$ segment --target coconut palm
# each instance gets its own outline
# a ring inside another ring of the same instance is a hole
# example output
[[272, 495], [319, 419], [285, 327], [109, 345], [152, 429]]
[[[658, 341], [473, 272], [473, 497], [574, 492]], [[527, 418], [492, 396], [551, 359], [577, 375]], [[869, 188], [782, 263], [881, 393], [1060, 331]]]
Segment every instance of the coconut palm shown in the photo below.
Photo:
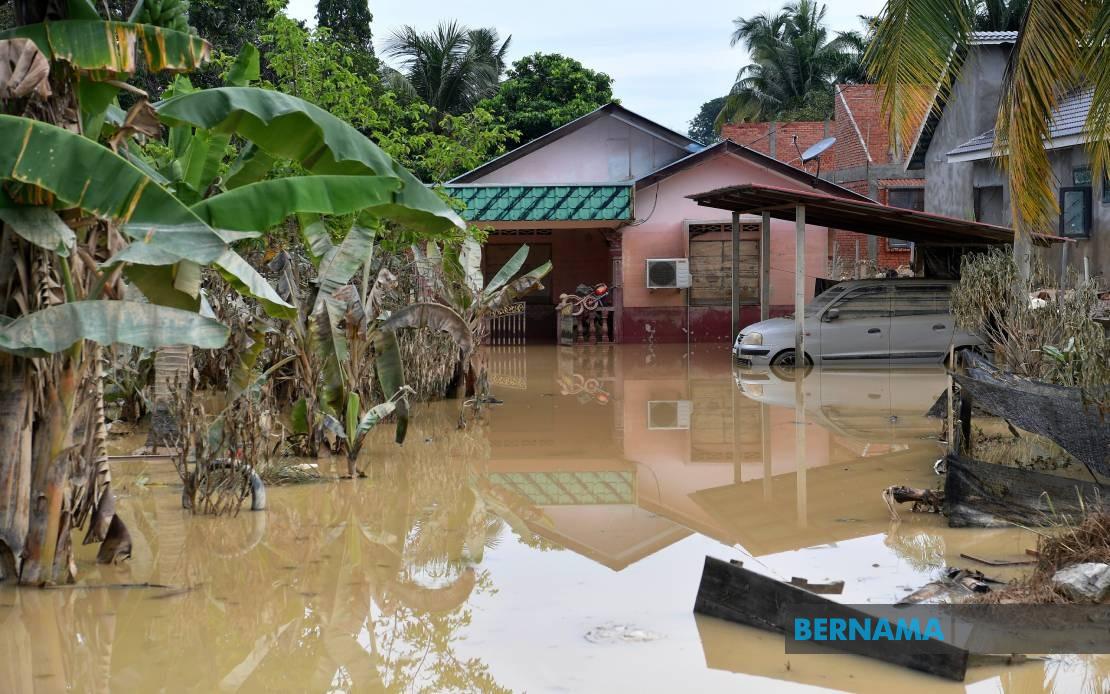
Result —
[[717, 121], [717, 127], [727, 121], [756, 121], [787, 117], [796, 118], [823, 118], [831, 113], [834, 84], [839, 81], [854, 81], [861, 73], [851, 65], [857, 63], [867, 37], [857, 32], [847, 32], [830, 39], [825, 23], [826, 6], [810, 0], [799, 0], [786, 4], [778, 14], [765, 13], [749, 18], [736, 18], [731, 39], [732, 46], [742, 43], [749, 52], [753, 62], [740, 70]]
[[976, 4], [974, 25], [977, 31], [1009, 31], [1018, 30], [1028, 4], [1028, 0], [982, 0]]
[[[1110, 152], [1110, 52], [1105, 48], [1110, 40], [1110, 4], [1101, 0], [1031, 0], [1010, 2], [1006, 10], [1015, 12], [1025, 5], [1018, 24], [1020, 35], [1011, 53], [1002, 86], [995, 131], [995, 146], [1010, 183], [1012, 217], [1019, 236], [1014, 252], [1027, 256], [1028, 232], [1051, 232], [1058, 211], [1054, 188], [1055, 178], [1043, 143], [1048, 134], [1053, 112], [1063, 97], [1079, 87], [1092, 89], [1093, 99], [1085, 126], [1095, 177], [1105, 172]], [[996, 4], [951, 0], [924, 2], [917, 0], [889, 0], [878, 20], [875, 37], [867, 56], [870, 72], [884, 89], [884, 109], [901, 142], [911, 142], [923, 111], [949, 94], [979, 15]]]
[[393, 32], [386, 41], [385, 54], [399, 62], [400, 70], [387, 69], [386, 80], [395, 90], [420, 98], [441, 113], [458, 114], [470, 111], [483, 99], [491, 96], [496, 92], [512, 36], [500, 41], [497, 30], [490, 28], [471, 29], [454, 21], [440, 23], [433, 32], [422, 33], [408, 24]]

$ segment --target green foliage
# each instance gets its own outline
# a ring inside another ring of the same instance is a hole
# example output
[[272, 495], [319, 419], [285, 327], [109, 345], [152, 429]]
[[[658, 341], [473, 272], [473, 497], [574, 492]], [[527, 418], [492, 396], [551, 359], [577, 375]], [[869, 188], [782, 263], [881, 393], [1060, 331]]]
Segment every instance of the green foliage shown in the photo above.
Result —
[[371, 26], [373, 16], [369, 8], [367, 0], [317, 0], [316, 11], [317, 25], [328, 30], [335, 41], [339, 42], [352, 58], [353, 68], [359, 75], [367, 77], [377, 73], [379, 65], [374, 53]]
[[503, 119], [508, 127], [520, 132], [519, 143], [523, 144], [614, 100], [612, 93], [612, 79], [606, 74], [585, 68], [579, 61], [559, 54], [536, 53], [514, 62], [505, 79], [498, 88], [496, 95], [482, 103], [483, 107]]
[[269, 87], [292, 94], [320, 107], [353, 126], [425, 181], [442, 182], [504, 152], [514, 134], [483, 108], [457, 115], [437, 116], [433, 108], [422, 101], [399, 98], [396, 93], [387, 89], [375, 75], [364, 76], [357, 73], [350, 59], [325, 29], [308, 30], [281, 14], [270, 23], [264, 39], [274, 47], [265, 55], [273, 75]]
[[1012, 254], [1007, 247], [985, 253], [965, 256], [961, 268], [961, 281], [952, 293], [952, 311], [959, 325], [982, 336], [994, 350], [995, 364], [1016, 374], [1063, 385], [1084, 388], [1093, 397], [1105, 397], [1105, 385], [1110, 382], [1110, 340], [1101, 326], [1091, 319], [1098, 302], [1096, 283], [1079, 281], [1074, 275], [1068, 278], [1069, 291], [1047, 291], [1048, 299], [1032, 299], [1042, 288], [1059, 286], [1059, 282], [1035, 255], [1028, 279], [1022, 279]]
[[765, 13], [749, 18], [736, 18], [731, 45], [741, 43], [750, 52], [752, 63], [741, 68], [716, 122], [717, 131], [724, 122], [741, 121], [790, 120], [800, 117], [819, 120], [832, 117], [834, 83], [856, 81], [862, 73], [861, 63], [865, 38], [855, 32], [842, 33], [830, 40], [825, 24], [826, 6], [811, 0], [798, 0], [786, 4], [778, 14]]
[[284, 3], [271, 0], [190, 0], [189, 22], [199, 36], [203, 37], [212, 45], [214, 57], [212, 64], [193, 73], [190, 78], [197, 86], [204, 87], [218, 86], [224, 82], [221, 76], [223, 62], [227, 56], [239, 56], [245, 45], [252, 44], [258, 46], [265, 52], [269, 49], [261, 39], [268, 24], [281, 14], [281, 9]]
[[386, 42], [386, 54], [400, 63], [401, 69], [389, 71], [390, 84], [398, 92], [421, 99], [439, 114], [460, 114], [472, 110], [482, 100], [496, 93], [511, 38], [500, 41], [497, 31], [491, 28], [471, 29], [454, 21], [442, 22], [432, 32], [422, 33], [407, 25], [393, 32]]
[[703, 103], [695, 117], [690, 120], [687, 134], [692, 139], [705, 144], [709, 144], [719, 139], [718, 130], [715, 126], [715, 121], [725, 104], [727, 98], [723, 96], [711, 99]]

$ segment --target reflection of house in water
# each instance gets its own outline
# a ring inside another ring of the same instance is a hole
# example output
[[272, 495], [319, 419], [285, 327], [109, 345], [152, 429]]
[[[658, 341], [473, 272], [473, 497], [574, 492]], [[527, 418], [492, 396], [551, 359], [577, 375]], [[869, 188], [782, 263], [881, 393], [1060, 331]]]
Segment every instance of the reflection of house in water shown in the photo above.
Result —
[[893, 391], [889, 371], [813, 373], [804, 381], [807, 397], [807, 453], [804, 466], [795, 463], [793, 386], [767, 374], [762, 383], [735, 378], [723, 351], [700, 350], [688, 356], [679, 346], [629, 347], [542, 348], [490, 358], [495, 383], [503, 370], [527, 374], [527, 389], [503, 391], [507, 402], [492, 414], [488, 481], [542, 509], [546, 522], [530, 524], [536, 533], [618, 571], [695, 532], [761, 555], [866, 535], [885, 518], [885, 509], [875, 503], [860, 511], [858, 489], [878, 490], [922, 471], [932, 461], [933, 447], [919, 438], [938, 427], [922, 417], [933, 396], [945, 387], [943, 371], [898, 374], [899, 383], [912, 381], [913, 388]]

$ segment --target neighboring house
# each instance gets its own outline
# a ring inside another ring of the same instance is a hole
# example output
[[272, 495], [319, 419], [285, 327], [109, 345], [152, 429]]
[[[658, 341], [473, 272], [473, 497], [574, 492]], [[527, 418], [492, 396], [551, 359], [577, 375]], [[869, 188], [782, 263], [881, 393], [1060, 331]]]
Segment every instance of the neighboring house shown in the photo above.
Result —
[[[726, 124], [721, 131], [725, 137], [787, 163], [796, 165], [805, 149], [826, 137], [836, 137], [835, 145], [822, 157], [820, 176], [883, 204], [920, 210], [924, 209], [925, 180], [923, 166], [909, 171], [895, 151], [882, 111], [882, 96], [873, 85], [837, 85], [833, 121], [817, 121]], [[844, 231], [833, 231], [829, 242], [831, 262], [841, 274], [850, 274], [857, 255], [861, 261], [872, 261], [880, 269], [894, 269], [911, 264], [911, 243]]]
[[[998, 159], [993, 157], [994, 126], [998, 110], [1001, 86], [1009, 56], [1018, 36], [1017, 32], [981, 32], [974, 34], [969, 51], [949, 97], [929, 117], [918, 140], [911, 145], [907, 167], [924, 165], [926, 174], [925, 211], [1006, 226], [1012, 225], [1008, 184]], [[1061, 212], [1056, 227], [1038, 231], [1074, 238], [1075, 244], [1060, 244], [1040, 251], [1053, 269], [1062, 269], [1064, 264], [1080, 273], [1086, 256], [1092, 275], [1110, 275], [1110, 186], [1106, 180], [1093, 180], [1083, 129], [1091, 101], [1091, 90], [1082, 90], [1065, 98], [1056, 110], [1046, 146], [1050, 153]]]
[[[1092, 99], [1092, 91], [1087, 89], [1064, 98], [1055, 111], [1046, 145], [1054, 174], [1060, 211], [1057, 228], [1044, 231], [1076, 240], [1074, 244], [1065, 244], [1043, 252], [1051, 267], [1063, 270], [1066, 266], [1080, 274], [1083, 270], [1083, 259], [1087, 257], [1089, 272], [1106, 276], [1110, 267], [1110, 183], [1105, 175], [1099, 180], [1094, 180], [1083, 130]], [[995, 133], [991, 130], [958, 146], [947, 153], [949, 164], [971, 164], [973, 179], [973, 206], [975, 219], [1009, 226], [1011, 222], [1009, 190], [1005, 175], [992, 155]]]
[[[554, 340], [556, 328], [555, 306], [561, 293], [572, 293], [578, 285], [605, 282], [614, 287], [612, 336], [624, 342], [730, 341], [731, 265], [730, 221], [727, 213], [697, 206], [687, 195], [747, 182], [819, 190], [828, 194], [861, 197], [851, 191], [754, 150], [725, 140], [707, 147], [615, 104], [609, 104], [448, 182], [448, 191], [467, 205], [463, 215], [468, 221], [491, 230], [484, 254], [484, 272], [491, 277], [524, 242], [532, 249], [526, 268], [551, 259], [555, 267], [542, 292], [527, 298], [528, 338]], [[794, 223], [774, 220], [771, 237], [771, 300], [773, 316], [791, 312], [793, 307]], [[759, 218], [742, 218], [740, 290], [742, 294], [741, 326], [759, 319]], [[687, 259], [690, 271], [690, 288], [649, 288], [647, 278], [649, 259]], [[828, 260], [827, 230], [811, 227], [806, 246], [806, 276], [813, 279], [826, 276]], [[814, 281], [808, 282], [808, 297], [813, 295]]]

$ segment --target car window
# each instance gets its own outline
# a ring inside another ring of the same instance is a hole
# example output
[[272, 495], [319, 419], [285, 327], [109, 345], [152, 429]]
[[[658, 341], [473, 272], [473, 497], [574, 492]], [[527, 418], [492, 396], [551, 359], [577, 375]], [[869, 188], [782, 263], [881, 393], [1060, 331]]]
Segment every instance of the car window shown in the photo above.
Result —
[[919, 284], [912, 285], [894, 285], [894, 291], [893, 308], [895, 316], [908, 316], [946, 313], [950, 312], [950, 285], [944, 284], [931, 285]]
[[853, 290], [833, 305], [839, 312], [839, 319], [878, 318], [890, 317], [890, 296], [885, 286], [874, 285], [861, 287]]
[[805, 308], [805, 315], [808, 317], [814, 317], [821, 312], [821, 310], [831, 302], [843, 294], [845, 288], [842, 286], [833, 286], [814, 298]]

